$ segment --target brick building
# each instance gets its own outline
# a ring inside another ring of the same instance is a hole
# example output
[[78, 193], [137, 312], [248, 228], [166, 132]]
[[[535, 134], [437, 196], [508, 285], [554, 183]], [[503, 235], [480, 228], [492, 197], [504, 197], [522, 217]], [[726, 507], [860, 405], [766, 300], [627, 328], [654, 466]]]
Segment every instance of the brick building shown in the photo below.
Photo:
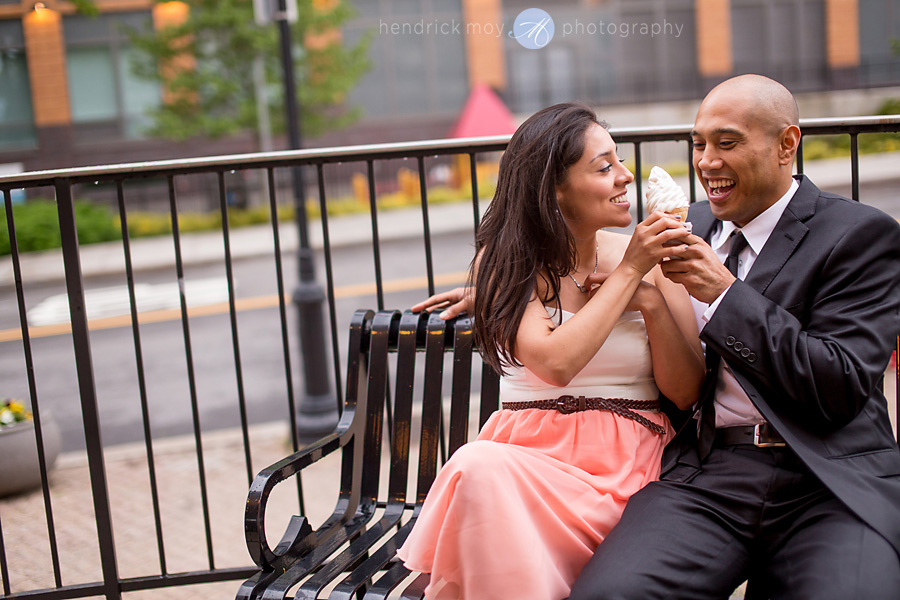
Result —
[[[485, 83], [495, 89], [514, 113], [524, 115], [553, 102], [577, 98], [604, 107], [700, 99], [713, 83], [734, 74], [756, 71], [779, 79], [796, 92], [828, 92], [834, 90], [899, 86], [900, 78], [900, 0], [562, 0], [542, 6], [553, 19], [555, 34], [546, 46], [530, 50], [509, 35], [518, 15], [536, 4], [530, 0], [354, 0], [357, 15], [340, 32], [350, 43], [369, 34], [371, 69], [348, 99], [364, 111], [361, 121], [346, 130], [305, 142], [312, 146], [446, 137], [473, 84]], [[56, 0], [0, 0], [0, 163], [27, 170], [117, 162], [253, 151], [260, 145], [252, 134], [212, 141], [200, 140], [179, 144], [147, 137], [145, 109], [159, 103], [164, 94], [157, 86], [132, 76], [129, 65], [129, 43], [119, 24], [139, 25], [150, 20], [157, 26], [184, 16], [181, 2], [156, 4], [148, 0], [95, 0], [102, 14], [96, 19], [75, 14], [71, 4]]]

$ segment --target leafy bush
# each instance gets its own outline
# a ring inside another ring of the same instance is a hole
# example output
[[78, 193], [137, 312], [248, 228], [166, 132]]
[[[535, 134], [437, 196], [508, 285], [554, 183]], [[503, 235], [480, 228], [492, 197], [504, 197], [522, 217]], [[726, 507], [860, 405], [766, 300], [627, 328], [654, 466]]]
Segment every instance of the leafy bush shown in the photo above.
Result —
[[[135, 238], [168, 234], [172, 232], [171, 220], [169, 213], [139, 212], [128, 213], [128, 225], [130, 237]], [[221, 230], [221, 214], [217, 211], [205, 213], [186, 212], [179, 214], [179, 232], [184, 233], [217, 230]], [[230, 208], [228, 212], [230, 228], [238, 228], [253, 225], [269, 223], [270, 219], [268, 206], [259, 206], [245, 209]], [[279, 218], [283, 221], [285, 209], [280, 209]]]
[[[851, 143], [850, 136], [846, 134], [839, 135], [805, 136], [803, 143], [803, 154], [804, 160], [812, 160], [839, 157], [848, 157], [851, 153]], [[871, 133], [858, 135], [858, 144], [859, 152], [863, 154], [900, 151], [900, 134], [894, 133]], [[880, 106], [876, 113], [878, 115], [885, 115], [900, 114], [900, 99], [886, 99]]]
[[170, 234], [172, 230], [169, 214], [161, 213], [135, 212], [128, 214], [128, 228], [130, 237], [134, 238], [143, 237], [149, 237]]
[[[35, 200], [26, 203], [14, 205], [12, 210], [18, 248], [20, 252], [37, 251], [61, 247], [57, 207], [55, 202], [47, 200]], [[121, 235], [116, 218], [107, 208], [95, 205], [85, 201], [75, 201], [75, 211], [79, 243], [86, 244], [120, 239]], [[11, 254], [11, 249], [5, 207], [0, 216], [0, 255]]]
[[88, 244], [121, 239], [121, 234], [118, 216], [105, 207], [85, 201], [75, 201], [75, 208], [79, 244]]
[[[35, 199], [13, 207], [14, 218], [19, 251], [26, 252], [60, 247], [60, 240], [57, 207], [53, 200]], [[75, 207], [80, 245], [121, 239], [120, 222], [117, 212], [107, 207], [93, 204], [87, 201], [75, 201]], [[171, 235], [172, 227], [169, 213], [128, 211], [129, 238]], [[178, 215], [180, 233], [221, 230], [221, 215], [218, 210], [206, 213], [183, 212]], [[271, 223], [271, 216], [268, 204], [244, 209], [231, 207], [228, 211], [229, 224], [231, 228]], [[460, 189], [442, 186], [428, 188], [428, 203], [432, 205], [471, 201], [471, 192], [468, 188]], [[330, 198], [327, 203], [329, 217], [357, 213], [366, 213], [370, 210], [368, 201], [362, 202], [354, 196]], [[419, 206], [420, 201], [417, 187], [414, 194], [395, 192], [378, 194], [378, 206], [380, 211]], [[11, 252], [3, 205], [0, 201], [0, 256]], [[479, 196], [482, 201], [489, 200], [493, 195], [496, 183], [487, 179], [479, 188]], [[294, 221], [294, 208], [291, 204], [278, 207], [278, 219], [282, 222]], [[320, 218], [320, 205], [318, 199], [308, 199], [307, 214], [310, 219]]]

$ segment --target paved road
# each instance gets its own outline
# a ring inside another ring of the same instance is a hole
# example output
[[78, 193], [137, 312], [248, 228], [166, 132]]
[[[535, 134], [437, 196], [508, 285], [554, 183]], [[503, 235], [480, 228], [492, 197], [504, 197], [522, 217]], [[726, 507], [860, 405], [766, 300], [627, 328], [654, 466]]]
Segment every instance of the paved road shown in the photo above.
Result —
[[[251, 257], [234, 262], [238, 333], [243, 392], [251, 422], [258, 423], [287, 418], [287, 390], [273, 258]], [[227, 307], [227, 287], [223, 264], [189, 266], [184, 279], [203, 284], [200, 294], [193, 296], [188, 285], [186, 295], [209, 314], [190, 318], [189, 331], [195, 378], [194, 385], [204, 431], [240, 425], [237, 376], [230, 318]], [[142, 422], [135, 349], [122, 277], [105, 276], [86, 279], [86, 290], [116, 290], [120, 293], [102, 291], [105, 328], [92, 331], [91, 341], [104, 444], [118, 444], [142, 439]], [[138, 273], [136, 283], [153, 296], [152, 289], [162, 290], [153, 300], [160, 305], [170, 302], [172, 311], [157, 310], [161, 320], [140, 327], [150, 417], [155, 438], [191, 432], [191, 385], [186, 368], [185, 337], [178, 307], [178, 295], [165, 293], [173, 285], [174, 271], [166, 269]], [[51, 410], [62, 429], [64, 450], [80, 449], [84, 444], [71, 338], [64, 325], [60, 334], [35, 336], [31, 341], [39, 404]], [[377, 306], [371, 243], [338, 247], [333, 255], [339, 340], [343, 357], [346, 343], [344, 336], [354, 309]], [[412, 240], [388, 241], [380, 247], [385, 289], [384, 306], [404, 308], [427, 295], [423, 253]], [[434, 238], [434, 252], [440, 259], [435, 271], [459, 282], [472, 254], [471, 233], [444, 234]], [[29, 395], [20, 339], [0, 342], [0, 380], [10, 395]], [[65, 291], [60, 282], [30, 286], [25, 292], [30, 311], [43, 318], [43, 330], [53, 333], [54, 310], [40, 310], [58, 303], [53, 297]], [[18, 317], [11, 289], [0, 291], [0, 332], [18, 338]], [[288, 305], [288, 328], [294, 365], [298, 364], [297, 327], [293, 306]], [[286, 252], [283, 263], [287, 281], [295, 281], [295, 255]], [[294, 387], [298, 394], [304, 389], [298, 366], [294, 370]], [[320, 252], [318, 272], [324, 282], [324, 264]], [[327, 323], [327, 304], [322, 310]]]
[[[282, 348], [273, 256], [251, 252], [250, 257], [234, 259], [238, 333], [243, 395], [252, 424], [286, 419], [287, 386]], [[188, 301], [199, 308], [190, 319], [189, 330], [195, 378], [193, 386], [204, 431], [240, 425], [239, 391], [230, 318], [227, 309], [227, 289], [223, 261], [196, 260], [186, 271]], [[141, 408], [134, 346], [122, 273], [87, 275], [85, 283], [91, 303], [100, 312], [88, 314], [95, 325], [91, 337], [94, 369], [105, 445], [142, 440]], [[140, 327], [150, 417], [154, 438], [191, 432], [191, 384], [186, 368], [185, 335], [180, 318], [174, 268], [143, 268], [135, 278], [141, 293], [142, 310], [155, 309], [156, 320]], [[65, 326], [54, 328], [53, 321], [67, 315], [67, 304], [53, 297], [65, 292], [59, 276], [41, 276], [37, 266], [26, 269], [26, 300], [32, 325], [43, 325], [42, 334], [31, 339], [39, 402], [61, 422], [64, 450], [80, 449], [84, 445], [73, 348]], [[342, 357], [347, 325], [355, 308], [376, 306], [374, 252], [367, 232], [350, 236], [351, 222], [334, 222], [332, 235], [339, 240], [333, 256], [340, 353]], [[409, 236], [410, 223], [385, 215], [380, 258], [385, 284], [385, 307], [405, 308], [426, 295], [424, 248], [420, 236]], [[0, 379], [4, 395], [29, 397], [14, 290], [0, 281]], [[471, 225], [457, 222], [471, 217], [464, 210], [451, 218], [438, 215], [434, 223], [435, 273], [444, 277], [442, 289], [460, 284], [472, 252]], [[900, 198], [894, 181], [883, 181], [862, 187], [861, 198], [900, 218]], [[288, 306], [288, 329], [294, 365], [298, 363], [297, 328], [293, 307]], [[292, 250], [284, 253], [285, 280], [295, 282], [296, 262]], [[835, 178], [829, 189], [849, 194], [846, 178]], [[304, 390], [299, 367], [293, 369], [295, 392]], [[326, 280], [322, 252], [317, 254], [319, 280]]]

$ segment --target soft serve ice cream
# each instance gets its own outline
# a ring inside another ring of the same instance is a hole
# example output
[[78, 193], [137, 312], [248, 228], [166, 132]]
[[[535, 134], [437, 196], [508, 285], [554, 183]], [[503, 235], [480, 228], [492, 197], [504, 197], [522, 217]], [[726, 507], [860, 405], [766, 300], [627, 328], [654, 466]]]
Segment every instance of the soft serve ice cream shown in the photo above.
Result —
[[678, 215], [682, 223], [686, 221], [689, 206], [689, 202], [683, 190], [665, 170], [655, 165], [651, 170], [645, 195], [645, 206], [648, 213], [659, 211], [672, 215]]

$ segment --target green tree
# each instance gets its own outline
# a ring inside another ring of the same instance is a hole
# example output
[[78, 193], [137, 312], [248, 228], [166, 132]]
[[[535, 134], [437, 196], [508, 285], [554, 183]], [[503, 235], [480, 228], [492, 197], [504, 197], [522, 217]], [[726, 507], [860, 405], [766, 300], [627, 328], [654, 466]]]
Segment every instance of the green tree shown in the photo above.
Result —
[[91, 16], [96, 16], [100, 14], [100, 12], [95, 3], [94, 0], [70, 0], [75, 7], [77, 12], [84, 15]]
[[[262, 56], [273, 131], [284, 131], [283, 87], [277, 24], [256, 25], [252, 0], [186, 0], [190, 15], [183, 24], [168, 26], [155, 31], [130, 31], [132, 42], [138, 51], [134, 66], [137, 75], [160, 83], [164, 91], [162, 104], [151, 113], [154, 123], [148, 133], [175, 140], [182, 140], [197, 136], [216, 137], [258, 128], [257, 97], [254, 81], [254, 59]], [[352, 14], [351, 8], [342, 0], [327, 3], [297, 0], [299, 17], [292, 30], [294, 45], [294, 67], [304, 135], [316, 136], [327, 130], [345, 126], [357, 118], [359, 110], [346, 106], [346, 95], [368, 68], [368, 37], [350, 48], [343, 44], [339, 35], [333, 35]], [[316, 44], [302, 43], [315, 37]]]

